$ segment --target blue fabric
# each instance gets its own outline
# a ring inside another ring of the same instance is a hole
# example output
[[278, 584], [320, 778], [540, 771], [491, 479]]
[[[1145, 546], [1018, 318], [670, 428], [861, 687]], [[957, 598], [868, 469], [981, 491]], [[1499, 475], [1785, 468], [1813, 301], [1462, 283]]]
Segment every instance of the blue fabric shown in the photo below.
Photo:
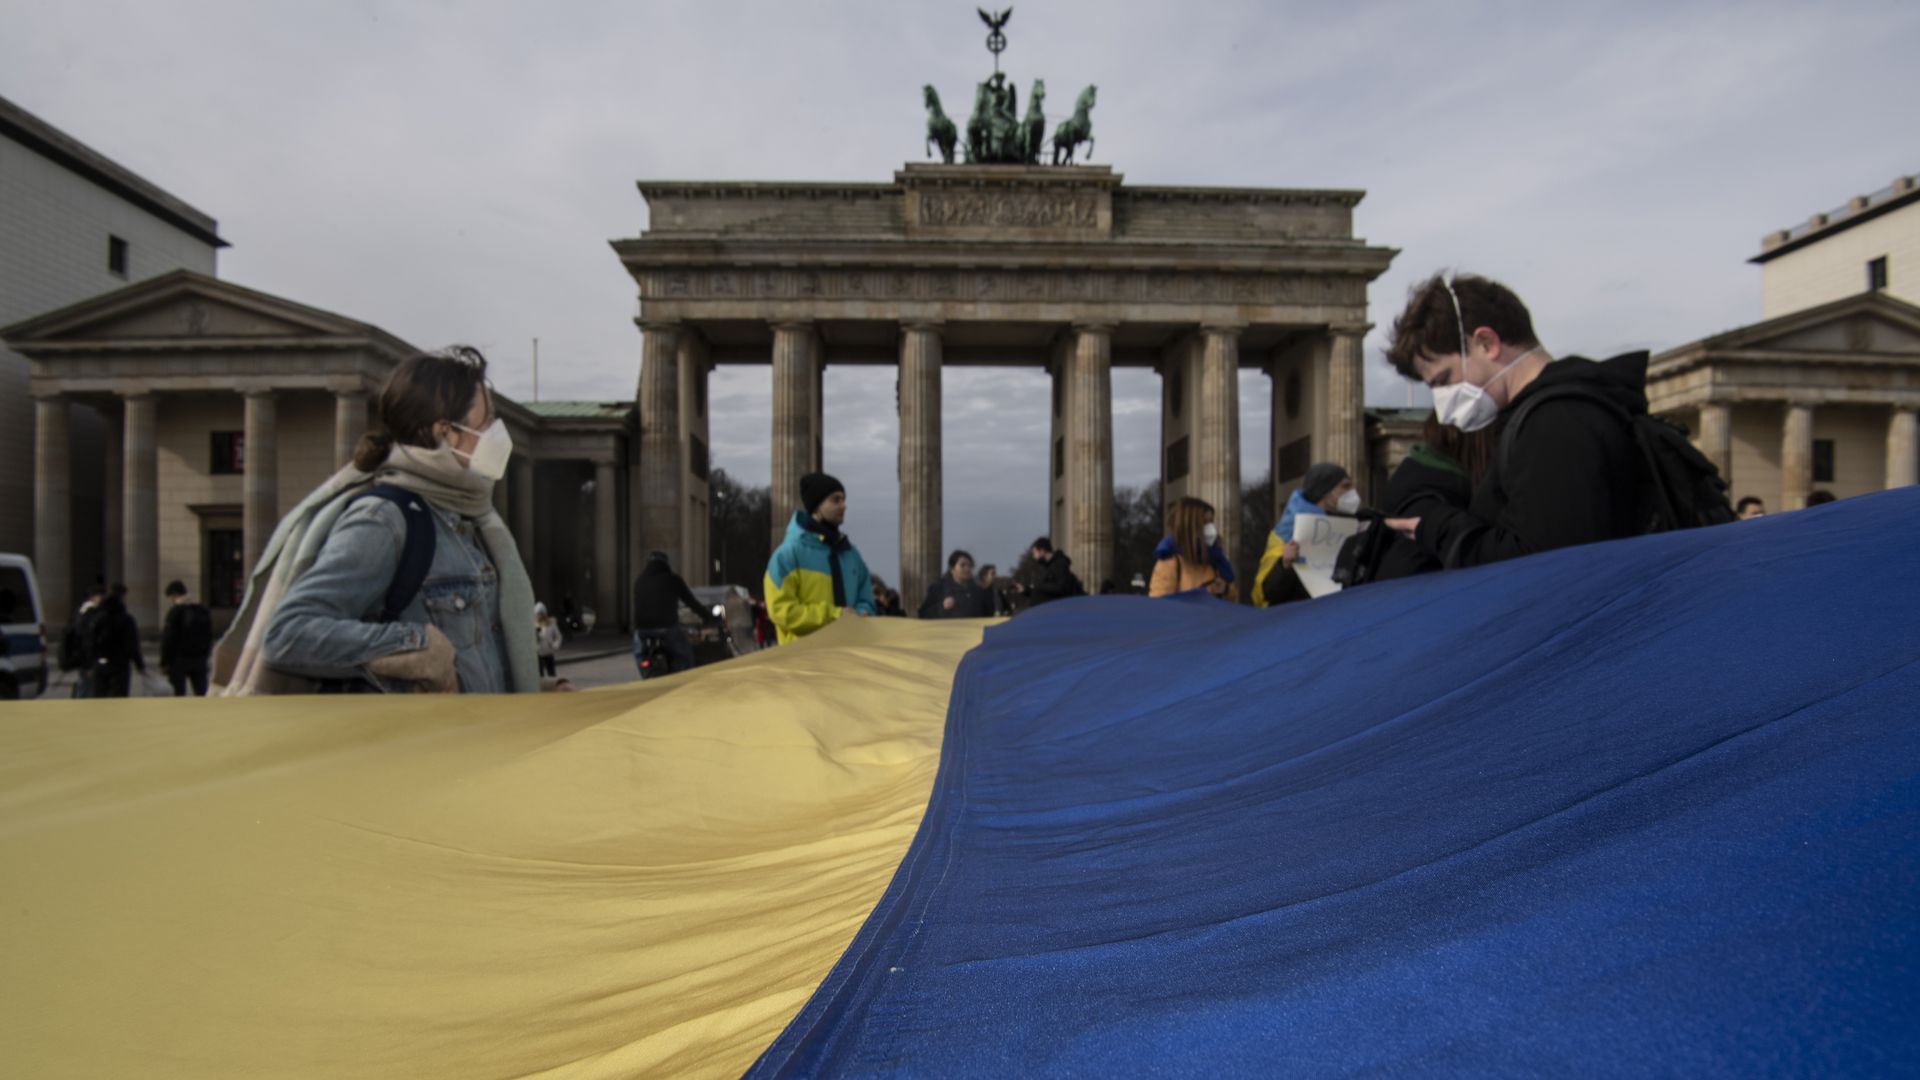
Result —
[[1502, 564], [1390, 582], [1265, 612], [1207, 602], [1106, 597], [1049, 605], [990, 630], [957, 671], [940, 773], [919, 834], [882, 900], [839, 964], [750, 1075], [1710, 1075], [1882, 1075], [1920, 1071], [1920, 560], [1911, 551], [1920, 490], [1911, 488], [1733, 525], [1551, 552]]
[[1291, 542], [1293, 537], [1292, 531], [1295, 518], [1301, 514], [1319, 515], [1324, 516], [1325, 512], [1315, 503], [1306, 499], [1300, 490], [1296, 489], [1289, 496], [1280, 519], [1272, 532], [1282, 543]]
[[[1207, 553], [1209, 561], [1215, 573], [1223, 583], [1230, 584], [1235, 580], [1233, 568], [1223, 548], [1217, 541], [1209, 545]], [[1174, 537], [1169, 536], [1163, 538], [1156, 546], [1153, 552], [1153, 558], [1157, 561], [1178, 557], [1178, 550]]]

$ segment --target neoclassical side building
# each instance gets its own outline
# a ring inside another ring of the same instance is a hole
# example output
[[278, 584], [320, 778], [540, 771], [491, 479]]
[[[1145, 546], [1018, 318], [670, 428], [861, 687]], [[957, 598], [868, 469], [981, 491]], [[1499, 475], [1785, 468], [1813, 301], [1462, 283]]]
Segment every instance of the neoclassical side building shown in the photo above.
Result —
[[691, 410], [715, 364], [767, 364], [773, 384], [772, 492], [776, 535], [795, 509], [798, 477], [822, 466], [822, 371], [826, 364], [887, 365], [899, 371], [901, 588], [910, 597], [921, 593], [942, 568], [941, 371], [957, 364], [1043, 367], [1053, 379], [1050, 469], [1052, 534], [1091, 586], [1107, 576], [1111, 560], [1112, 446], [1111, 371], [1115, 365], [1152, 368], [1163, 377], [1161, 475], [1166, 499], [1192, 493], [1214, 503], [1231, 550], [1241, 492], [1238, 371], [1251, 366], [1271, 375], [1275, 408], [1269, 451], [1274, 483], [1284, 491], [1316, 460], [1334, 460], [1367, 477], [1362, 358], [1368, 286], [1396, 254], [1353, 236], [1352, 214], [1362, 191], [1127, 186], [1110, 168], [907, 165], [888, 183], [640, 183], [651, 217], [644, 235], [612, 243], [638, 288], [641, 349], [635, 525], [643, 547], [667, 550], [682, 564], [694, 521], [704, 521], [704, 414]]
[[1816, 487], [1844, 497], [1920, 482], [1920, 445], [1916, 441], [1916, 418], [1920, 411], [1920, 231], [1920, 183], [1905, 175], [1881, 190], [1762, 237], [1760, 253], [1749, 261], [1762, 267], [1763, 320], [1656, 355], [1648, 371], [1650, 409], [1688, 423], [1697, 444], [1729, 482], [1734, 497], [1759, 496], [1773, 509], [1800, 509]]
[[[30, 361], [36, 423], [32, 473], [36, 567], [50, 623], [65, 623], [78, 589], [97, 578], [128, 584], [130, 607], [144, 627], [155, 627], [165, 582], [178, 578], [207, 602], [223, 625], [242, 597], [247, 577], [280, 517], [345, 462], [372, 421], [369, 403], [395, 365], [416, 348], [374, 326], [189, 271], [174, 271], [0, 329], [7, 346]], [[496, 489], [496, 505], [507, 519], [543, 600], [594, 607], [605, 620], [624, 620], [629, 531], [626, 522], [634, 422], [632, 403], [558, 402], [527, 406], [501, 397], [499, 407], [517, 448], [508, 476]], [[81, 406], [105, 417], [105, 445], [87, 455], [68, 418]], [[104, 522], [75, 521], [75, 486], [104, 491]]]

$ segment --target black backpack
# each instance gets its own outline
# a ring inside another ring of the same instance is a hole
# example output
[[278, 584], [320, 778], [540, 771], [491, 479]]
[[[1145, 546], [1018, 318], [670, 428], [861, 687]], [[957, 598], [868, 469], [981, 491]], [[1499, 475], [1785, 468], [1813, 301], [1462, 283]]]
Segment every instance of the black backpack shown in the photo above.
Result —
[[[416, 494], [393, 485], [377, 484], [353, 496], [349, 503], [368, 497], [380, 498], [392, 503], [402, 511], [406, 526], [406, 535], [401, 557], [384, 598], [380, 622], [397, 622], [401, 614], [420, 591], [431, 569], [437, 545], [436, 529], [424, 499]], [[320, 681], [317, 690], [321, 693], [357, 693], [374, 691], [379, 688], [364, 679], [328, 679]]]
[[1545, 402], [1572, 397], [1602, 405], [1630, 427], [1641, 461], [1637, 485], [1643, 534], [1727, 523], [1737, 520], [1729, 498], [1727, 486], [1712, 463], [1690, 443], [1686, 426], [1645, 413], [1630, 414], [1623, 406], [1587, 384], [1574, 382], [1543, 389], [1524, 403], [1507, 422], [1498, 442], [1498, 459], [1502, 477], [1508, 474], [1514, 438], [1529, 415]]

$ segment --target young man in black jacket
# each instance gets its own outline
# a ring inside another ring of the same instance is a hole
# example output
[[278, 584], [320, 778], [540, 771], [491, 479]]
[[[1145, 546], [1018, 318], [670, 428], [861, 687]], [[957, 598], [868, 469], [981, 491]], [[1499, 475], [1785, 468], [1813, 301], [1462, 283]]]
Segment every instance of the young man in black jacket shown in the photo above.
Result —
[[206, 696], [208, 681], [208, 663], [213, 641], [210, 613], [206, 607], [190, 599], [184, 582], [175, 579], [165, 590], [169, 605], [162, 631], [160, 665], [170, 682], [175, 696], [186, 696], [190, 688], [193, 696]]
[[1467, 432], [1509, 423], [1535, 397], [1547, 397], [1512, 433], [1507, 432], [1465, 510], [1431, 499], [1386, 522], [1450, 568], [1478, 565], [1562, 547], [1630, 536], [1640, 532], [1639, 453], [1628, 417], [1646, 413], [1646, 353], [1633, 353], [1598, 362], [1574, 356], [1554, 361], [1538, 343], [1527, 308], [1508, 288], [1488, 279], [1460, 274], [1450, 282], [1438, 275], [1413, 287], [1407, 307], [1395, 321], [1387, 357], [1402, 374], [1433, 387], [1437, 419]]

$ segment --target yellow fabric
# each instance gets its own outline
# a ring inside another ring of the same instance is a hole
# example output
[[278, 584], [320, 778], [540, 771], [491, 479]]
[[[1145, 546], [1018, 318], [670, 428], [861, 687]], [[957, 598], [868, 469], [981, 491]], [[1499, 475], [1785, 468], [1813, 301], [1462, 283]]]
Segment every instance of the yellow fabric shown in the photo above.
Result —
[[0, 1074], [9, 1077], [597, 1077], [739, 1075], [797, 1011], [850, 941], [903, 857], [931, 791], [954, 666], [981, 635], [981, 622], [848, 619], [803, 642], [643, 685], [538, 698], [331, 697], [30, 703], [0, 709]]
[[839, 619], [841, 608], [834, 604], [831, 574], [794, 566], [777, 584], [770, 571], [764, 577], [763, 594], [766, 598], [769, 619], [775, 624], [779, 643], [788, 644], [813, 633]]
[[1263, 608], [1270, 605], [1264, 593], [1264, 584], [1273, 567], [1281, 561], [1286, 545], [1275, 532], [1270, 530], [1267, 534], [1266, 544], [1254, 581], [1251, 592], [1251, 599], [1254, 606]]

